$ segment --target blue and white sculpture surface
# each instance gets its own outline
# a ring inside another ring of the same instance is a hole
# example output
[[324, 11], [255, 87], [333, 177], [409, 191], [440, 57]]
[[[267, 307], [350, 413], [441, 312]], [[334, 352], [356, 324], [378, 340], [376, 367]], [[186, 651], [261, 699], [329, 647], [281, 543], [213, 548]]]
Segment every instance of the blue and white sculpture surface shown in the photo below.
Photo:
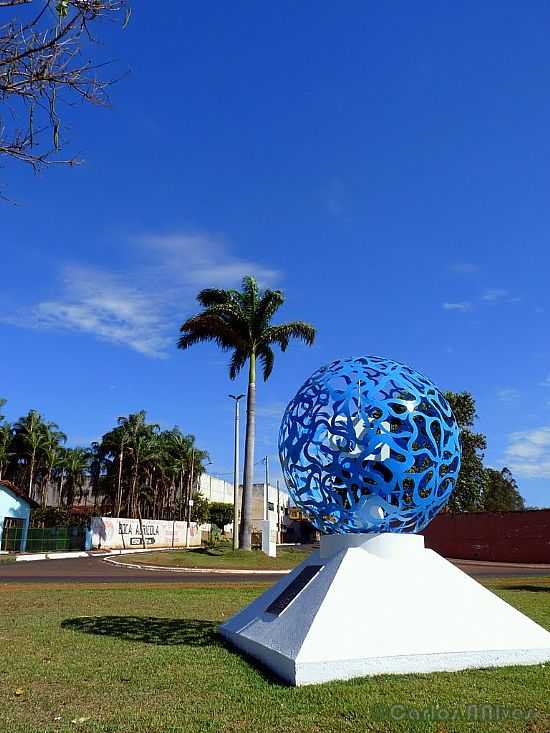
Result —
[[285, 411], [279, 435], [280, 460], [289, 492], [294, 501], [323, 533], [417, 532], [423, 529], [448, 500], [458, 477], [461, 455], [458, 426], [448, 402], [435, 385], [426, 377], [409, 367], [389, 359], [369, 356], [336, 361], [319, 369], [304, 383]]
[[295, 569], [220, 627], [220, 633], [238, 648], [257, 659], [289, 683], [301, 685], [375, 674], [445, 671], [550, 661], [550, 633], [424, 545], [424, 537], [419, 533], [449, 499], [460, 469], [459, 429], [446, 399], [430, 380], [414, 370], [389, 359], [370, 356], [333, 362], [311, 375], [288, 405], [281, 425], [279, 445], [282, 468], [292, 498], [322, 532], [320, 546]]

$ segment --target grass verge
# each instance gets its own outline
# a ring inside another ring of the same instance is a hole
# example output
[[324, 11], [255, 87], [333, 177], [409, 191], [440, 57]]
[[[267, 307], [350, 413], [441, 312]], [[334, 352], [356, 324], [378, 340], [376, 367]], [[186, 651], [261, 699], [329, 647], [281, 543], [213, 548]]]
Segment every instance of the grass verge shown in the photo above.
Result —
[[127, 555], [122, 558], [121, 562], [133, 562], [143, 565], [149, 565], [196, 568], [242, 569], [265, 570], [278, 570], [291, 569], [307, 557], [311, 551], [292, 547], [278, 547], [276, 558], [272, 558], [258, 550], [247, 551], [241, 550], [234, 551], [229, 547], [222, 546], [218, 548], [203, 548], [153, 553], [139, 553], [135, 555]]
[[[0, 668], [0, 730], [12, 733], [42, 733], [87, 731], [95, 733], [202, 733], [206, 731], [311, 733], [408, 731], [447, 733], [454, 731], [526, 731], [540, 733], [550, 730], [550, 665], [402, 676], [383, 676], [302, 688], [286, 687], [224, 645], [216, 634], [217, 624], [255, 597], [267, 586], [132, 586], [16, 586], [0, 585], [0, 636], [3, 663]], [[383, 707], [395, 703], [423, 709], [438, 705], [440, 710], [457, 711], [469, 704], [496, 704], [532, 711], [529, 720], [505, 720], [493, 723], [432, 722], [383, 719]], [[543, 625], [550, 628], [550, 579], [497, 579], [489, 583], [498, 594]]]

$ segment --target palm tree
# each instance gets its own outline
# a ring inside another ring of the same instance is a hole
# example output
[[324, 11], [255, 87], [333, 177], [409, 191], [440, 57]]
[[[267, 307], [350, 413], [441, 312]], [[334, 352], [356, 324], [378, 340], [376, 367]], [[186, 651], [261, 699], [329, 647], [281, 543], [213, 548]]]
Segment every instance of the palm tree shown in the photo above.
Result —
[[48, 495], [48, 488], [50, 484], [54, 470], [61, 465], [64, 457], [62, 448], [56, 440], [52, 438], [45, 445], [43, 449], [43, 460], [46, 471], [42, 480], [42, 492], [41, 501], [42, 507], [46, 507]]
[[14, 439], [17, 457], [23, 457], [26, 461], [26, 469], [28, 473], [28, 493], [34, 499], [34, 482], [38, 468], [43, 468], [42, 460], [46, 450], [51, 443], [59, 443], [65, 440], [66, 436], [60, 431], [55, 423], [45, 422], [39, 412], [31, 409], [28, 414], [17, 421], [14, 426]]
[[64, 450], [64, 457], [63, 466], [65, 473], [65, 484], [64, 482], [66, 501], [66, 506], [71, 506], [74, 502], [77, 492], [80, 500], [82, 495], [82, 491], [86, 482], [91, 456], [91, 452], [88, 448], [80, 447], [70, 448]]
[[3, 477], [6, 469], [10, 462], [12, 455], [11, 446], [12, 448], [13, 432], [11, 424], [5, 423], [0, 426], [0, 481]]
[[264, 382], [273, 370], [274, 358], [273, 345], [278, 345], [282, 352], [286, 350], [291, 339], [299, 339], [310, 345], [314, 343], [315, 331], [313, 326], [300, 320], [272, 326], [272, 317], [285, 301], [282, 291], [268, 289], [261, 291], [254, 277], [248, 276], [243, 279], [241, 290], [227, 289], [203, 289], [196, 298], [203, 310], [183, 323], [180, 329], [182, 334], [178, 342], [178, 348], [185, 350], [195, 344], [214, 341], [223, 351], [232, 351], [229, 372], [230, 378], [234, 380], [248, 361], [248, 388], [244, 474], [240, 536], [240, 547], [251, 550], [251, 520], [255, 430], [256, 376], [256, 360], [262, 364]]

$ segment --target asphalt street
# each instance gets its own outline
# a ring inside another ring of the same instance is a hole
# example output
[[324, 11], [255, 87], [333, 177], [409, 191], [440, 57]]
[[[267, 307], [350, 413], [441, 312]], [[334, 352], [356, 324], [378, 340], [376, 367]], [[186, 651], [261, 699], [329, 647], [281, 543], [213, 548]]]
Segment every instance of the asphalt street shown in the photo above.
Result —
[[[248, 575], [224, 573], [211, 574], [207, 573], [156, 571], [118, 566], [98, 558], [90, 558], [45, 560], [0, 564], [0, 584], [21, 583], [129, 583], [147, 584], [170, 583], [182, 584], [273, 583], [282, 575], [267, 572], [260, 574]], [[537, 577], [550, 576], [550, 566], [516, 566], [509, 564], [485, 563], [465, 561], [452, 561], [460, 568], [473, 577]]]

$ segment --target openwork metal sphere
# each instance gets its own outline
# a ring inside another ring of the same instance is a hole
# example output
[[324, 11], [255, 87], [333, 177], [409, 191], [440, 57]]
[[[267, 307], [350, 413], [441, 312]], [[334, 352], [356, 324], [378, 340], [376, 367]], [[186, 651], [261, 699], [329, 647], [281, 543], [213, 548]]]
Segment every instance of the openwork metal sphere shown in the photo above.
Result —
[[459, 473], [461, 453], [458, 426], [448, 402], [431, 381], [413, 369], [390, 359], [368, 356], [334, 362], [317, 370], [305, 383], [287, 407], [281, 425], [279, 439], [280, 460], [287, 485], [294, 502], [307, 513], [318, 529], [325, 533], [382, 532], [417, 532], [423, 529], [449, 499]]

